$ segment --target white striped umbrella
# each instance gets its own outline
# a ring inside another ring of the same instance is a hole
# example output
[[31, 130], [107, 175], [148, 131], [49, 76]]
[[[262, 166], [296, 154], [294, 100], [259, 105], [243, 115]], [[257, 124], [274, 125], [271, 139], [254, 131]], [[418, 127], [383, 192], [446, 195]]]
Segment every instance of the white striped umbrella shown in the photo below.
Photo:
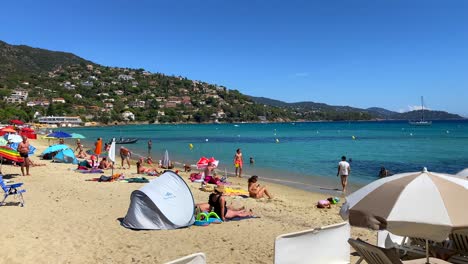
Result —
[[453, 230], [468, 228], [468, 211], [465, 203], [468, 199], [468, 181], [444, 174], [429, 172], [424, 168], [423, 172], [404, 173], [380, 179], [369, 184], [348, 196], [340, 212], [341, 216], [345, 219], [349, 219], [350, 225], [380, 230], [385, 229], [397, 235], [421, 238], [437, 241], [444, 241]]

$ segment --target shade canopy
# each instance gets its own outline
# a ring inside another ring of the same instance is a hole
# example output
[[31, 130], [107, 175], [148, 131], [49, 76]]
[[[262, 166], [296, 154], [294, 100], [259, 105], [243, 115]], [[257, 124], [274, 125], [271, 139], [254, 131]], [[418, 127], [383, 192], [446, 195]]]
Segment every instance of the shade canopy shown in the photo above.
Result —
[[7, 145], [8, 142], [6, 141], [4, 137], [0, 137], [0, 146], [4, 146]]
[[430, 172], [424, 170], [420, 172], [416, 172], [399, 174], [374, 181], [348, 196], [345, 203], [342, 207], [340, 213], [344, 219], [349, 219], [350, 225], [380, 230], [386, 229], [397, 235], [422, 238], [438, 241], [444, 241], [453, 230], [468, 228], [468, 212], [463, 205], [463, 201], [468, 201], [468, 181], [454, 177], [450, 175]]
[[1, 147], [0, 148], [0, 157], [17, 162], [23, 162], [23, 159], [17, 151], [8, 147], [4, 146], [3, 146]]
[[76, 139], [82, 139], [86, 138], [86, 137], [80, 134], [76, 133], [72, 133], [71, 136], [71, 138]]
[[8, 127], [4, 127], [6, 128], [2, 128], [0, 131], [2, 132], [9, 133], [16, 133], [18, 132], [14, 129]]
[[52, 133], [51, 133], [47, 135], [47, 137], [56, 138], [71, 138], [72, 136], [72, 135], [62, 131], [57, 131]]
[[219, 160], [215, 160], [215, 158], [213, 157], [209, 158], [209, 159], [205, 157], [201, 157], [197, 163], [197, 169], [203, 169], [207, 168], [208, 164], [211, 163], [214, 165], [215, 169], [218, 166], [219, 162]]
[[6, 139], [11, 142], [16, 143], [22, 142], [23, 140], [21, 136], [16, 134], [10, 134], [6, 136]]
[[55, 152], [70, 148], [70, 147], [64, 144], [55, 144], [57, 145], [53, 145], [44, 150], [41, 155], [45, 155], [46, 154]]
[[12, 119], [14, 120], [10, 120], [10, 123], [16, 125], [22, 125], [25, 123], [23, 122], [22, 121], [17, 119]]

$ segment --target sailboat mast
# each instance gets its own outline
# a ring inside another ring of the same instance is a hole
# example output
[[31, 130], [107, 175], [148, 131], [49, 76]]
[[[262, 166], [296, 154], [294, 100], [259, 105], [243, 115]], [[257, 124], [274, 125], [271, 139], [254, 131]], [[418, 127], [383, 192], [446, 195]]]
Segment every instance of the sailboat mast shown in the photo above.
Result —
[[421, 96], [421, 100], [422, 110], [422, 116], [421, 120], [424, 121], [424, 105], [423, 96]]

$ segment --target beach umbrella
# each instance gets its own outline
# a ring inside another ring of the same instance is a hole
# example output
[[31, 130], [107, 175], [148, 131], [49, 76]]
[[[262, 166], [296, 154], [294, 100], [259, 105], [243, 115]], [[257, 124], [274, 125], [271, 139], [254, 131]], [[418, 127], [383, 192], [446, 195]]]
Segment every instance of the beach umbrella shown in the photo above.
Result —
[[199, 161], [197, 163], [197, 169], [205, 169], [208, 165], [211, 162], [215, 167], [216, 168], [218, 166], [219, 162], [219, 160], [215, 160], [215, 158], [213, 157], [209, 158], [209, 159], [205, 157], [201, 157]]
[[0, 146], [4, 146], [7, 145], [8, 142], [3, 138], [5, 137], [0, 137]]
[[[115, 164], [115, 144], [116, 146], [115, 138], [113, 138], [111, 145], [108, 152], [108, 156], [109, 160], [111, 160], [112, 161], [113, 165]], [[114, 166], [111, 167], [112, 168], [111, 175], [113, 175], [113, 170]]]
[[57, 145], [53, 145], [44, 150], [41, 155], [45, 155], [46, 154], [55, 152], [60, 151], [65, 149], [70, 148], [70, 147], [64, 144], [55, 144]]
[[347, 218], [351, 225], [379, 230], [385, 229], [397, 235], [426, 239], [426, 253], [428, 257], [428, 240], [443, 242], [453, 230], [468, 228], [468, 211], [461, 206], [459, 202], [468, 200], [468, 181], [457, 178], [447, 174], [428, 172], [425, 167], [422, 172], [402, 173], [377, 180], [365, 186], [348, 196], [340, 211], [340, 215], [346, 220]]
[[10, 123], [16, 125], [22, 125], [25, 123], [23, 122], [22, 121], [17, 119], [12, 119], [14, 120], [10, 120]]
[[18, 143], [23, 141], [22, 137], [20, 135], [14, 134], [10, 134], [5, 138], [9, 141], [14, 143]]
[[0, 146], [0, 157], [17, 162], [23, 162], [23, 159], [17, 151], [11, 148], [6, 146], [2, 146], [1, 148]]
[[162, 163], [162, 167], [165, 168], [169, 168], [170, 164], [171, 164], [169, 156], [168, 150], [165, 150], [165, 152], [163, 156]]
[[71, 138], [76, 139], [83, 139], [86, 137], [82, 135], [77, 133], [72, 133], [71, 136]]
[[73, 136], [65, 132], [61, 131], [57, 131], [55, 132], [51, 133], [47, 135], [47, 137], [58, 138], [70, 138]]
[[[29, 155], [33, 155], [36, 149], [34, 146], [30, 145], [29, 144], [29, 149], [28, 153]], [[17, 150], [19, 143], [13, 143], [9, 144], [9, 147], [15, 150]]]
[[0, 131], [2, 132], [9, 133], [17, 133], [17, 131], [15, 129], [7, 127], [6, 127], [4, 129], [3, 127]]

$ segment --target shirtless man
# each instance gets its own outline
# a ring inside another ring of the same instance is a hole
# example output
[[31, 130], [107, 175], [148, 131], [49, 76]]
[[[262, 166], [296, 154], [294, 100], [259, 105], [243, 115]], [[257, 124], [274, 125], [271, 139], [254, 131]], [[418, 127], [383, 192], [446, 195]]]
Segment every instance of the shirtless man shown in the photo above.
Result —
[[243, 160], [242, 154], [240, 149], [237, 149], [234, 157], [235, 173], [236, 176], [240, 178], [242, 178], [242, 174]]
[[[30, 176], [29, 169], [30, 163], [28, 155], [29, 151], [29, 144], [28, 139], [26, 136], [22, 136], [23, 141], [19, 144], [17, 150], [20, 154], [20, 155], [24, 160], [25, 161], [21, 163], [21, 171], [23, 176], [28, 176]], [[26, 168], [26, 175], [25, 175], [24, 168], [25, 166]]]
[[130, 163], [131, 151], [128, 149], [122, 146], [123, 147], [120, 147], [121, 165], [121, 166], [124, 170], [124, 162], [126, 161], [127, 165], [128, 163], [128, 166], [129, 170], [131, 166]]

